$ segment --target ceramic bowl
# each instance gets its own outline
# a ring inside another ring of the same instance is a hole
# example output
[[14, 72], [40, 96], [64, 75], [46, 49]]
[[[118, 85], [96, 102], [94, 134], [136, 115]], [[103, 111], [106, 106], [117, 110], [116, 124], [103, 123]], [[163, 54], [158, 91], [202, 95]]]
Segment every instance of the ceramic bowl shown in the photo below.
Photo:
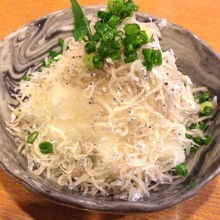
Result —
[[[9, 119], [10, 113], [8, 105], [16, 105], [16, 100], [10, 95], [15, 92], [15, 87], [23, 77], [30, 67], [36, 71], [40, 66], [42, 61], [47, 55], [49, 49], [55, 49], [58, 45], [58, 38], [64, 38], [72, 35], [73, 27], [73, 17], [71, 9], [66, 9], [47, 15], [24, 26], [9, 35], [0, 42], [0, 165], [5, 171], [28, 188], [38, 194], [64, 205], [86, 209], [114, 212], [145, 212], [159, 210], [168, 207], [191, 197], [195, 194], [205, 185], [220, 172], [220, 117], [219, 104], [208, 131], [213, 136], [213, 141], [210, 146], [203, 146], [194, 155], [189, 157], [186, 162], [189, 169], [189, 175], [184, 179], [177, 180], [171, 185], [161, 187], [157, 192], [152, 192], [150, 196], [136, 202], [114, 200], [112, 197], [85, 197], [80, 195], [60, 186], [41, 176], [35, 176], [28, 170], [26, 160], [17, 151], [13, 138], [8, 134], [5, 124], [5, 120]], [[191, 77], [192, 81], [198, 85], [206, 86], [220, 101], [220, 57], [201, 39], [191, 32], [179, 26], [169, 23], [161, 27], [162, 37], [161, 42], [162, 50], [169, 50], [171, 47], [175, 53], [179, 70]], [[147, 22], [150, 20], [157, 23], [161, 23], [161, 20], [144, 13], [137, 13], [137, 19], [143, 22]], [[94, 14], [103, 6], [89, 6], [83, 8], [84, 12], [86, 16]], [[191, 179], [195, 180], [196, 185], [192, 188], [187, 184]]]

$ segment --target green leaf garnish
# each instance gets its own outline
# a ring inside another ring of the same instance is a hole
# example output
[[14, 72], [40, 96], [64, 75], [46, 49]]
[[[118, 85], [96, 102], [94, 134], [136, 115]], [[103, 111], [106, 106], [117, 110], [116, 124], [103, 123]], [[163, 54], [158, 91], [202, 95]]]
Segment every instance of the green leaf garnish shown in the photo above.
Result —
[[79, 4], [78, 4], [76, 0], [71, 0], [72, 8], [74, 16], [74, 31], [73, 35], [76, 41], [80, 41], [84, 39], [86, 38], [84, 37], [88, 37], [89, 40], [93, 39], [92, 38], [92, 33], [87, 19], [84, 15], [82, 10]]

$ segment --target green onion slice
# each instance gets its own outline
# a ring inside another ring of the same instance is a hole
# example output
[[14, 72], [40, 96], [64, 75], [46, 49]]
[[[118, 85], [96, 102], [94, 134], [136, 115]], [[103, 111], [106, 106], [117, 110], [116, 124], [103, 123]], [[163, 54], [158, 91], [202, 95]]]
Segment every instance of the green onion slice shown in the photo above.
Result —
[[58, 40], [59, 44], [63, 51], [64, 43], [64, 39], [63, 38], [59, 38]]
[[212, 139], [210, 135], [205, 135], [205, 140], [202, 140], [205, 142], [203, 143], [207, 145], [211, 142], [211, 138]]
[[147, 71], [151, 71], [153, 67], [153, 64], [147, 61], [144, 61], [143, 64], [145, 67], [146, 65]]
[[124, 0], [109, 0], [108, 3], [108, 8], [107, 12], [109, 9], [109, 13], [110, 12], [113, 14], [117, 15], [119, 12], [120, 11], [124, 8], [125, 4]]
[[187, 139], [192, 139], [192, 136], [190, 134], [186, 133], [185, 136]]
[[84, 59], [85, 60], [83, 60], [87, 67], [92, 70], [93, 69], [95, 68], [93, 64], [93, 59], [95, 55], [95, 53], [91, 53], [89, 54], [85, 54]]
[[200, 114], [201, 113], [205, 115], [210, 115], [211, 114], [213, 110], [213, 106], [212, 102], [207, 101], [202, 103], [201, 103], [199, 107]]
[[125, 63], [129, 63], [135, 61], [137, 58], [137, 53], [135, 52], [131, 53], [126, 54], [126, 58], [124, 60]]
[[37, 131], [33, 132], [32, 133], [28, 135], [27, 139], [27, 143], [32, 144], [34, 143], [37, 138], [39, 134], [39, 132]]
[[197, 124], [198, 123], [193, 123], [189, 126], [189, 130], [192, 130], [196, 128]]
[[88, 54], [96, 51], [96, 45], [94, 41], [90, 41], [86, 43], [85, 48], [85, 49]]
[[116, 16], [117, 15], [112, 15], [111, 18], [110, 18], [108, 23], [110, 27], [115, 28], [119, 25], [120, 21], [120, 17]]
[[103, 67], [104, 65], [104, 61], [102, 57], [98, 55], [95, 55], [93, 58], [93, 63], [94, 67], [99, 69]]
[[60, 55], [62, 54], [53, 50], [50, 50], [49, 53], [52, 58], [57, 57], [59, 55]]
[[203, 123], [199, 125], [200, 130], [204, 131], [206, 129], [207, 125], [204, 123]]
[[24, 81], [30, 81], [32, 79], [28, 76], [25, 77], [21, 79]]
[[196, 152], [197, 150], [197, 146], [192, 146], [190, 150], [190, 152]]
[[52, 143], [48, 142], [42, 142], [39, 144], [40, 152], [43, 154], [48, 154], [53, 152], [53, 147]]
[[117, 60], [121, 58], [121, 54], [120, 50], [116, 50], [112, 52], [109, 54], [109, 57], [113, 60]]
[[130, 24], [126, 24], [124, 28], [125, 34], [128, 35], [139, 34], [140, 30], [140, 26], [138, 24], [134, 23]]
[[197, 144], [199, 145], [203, 145], [204, 143], [204, 139], [199, 136], [196, 137], [192, 140]]
[[177, 174], [182, 176], [186, 176], [188, 172], [187, 169], [184, 164], [183, 165], [182, 163], [178, 165], [177, 168]]

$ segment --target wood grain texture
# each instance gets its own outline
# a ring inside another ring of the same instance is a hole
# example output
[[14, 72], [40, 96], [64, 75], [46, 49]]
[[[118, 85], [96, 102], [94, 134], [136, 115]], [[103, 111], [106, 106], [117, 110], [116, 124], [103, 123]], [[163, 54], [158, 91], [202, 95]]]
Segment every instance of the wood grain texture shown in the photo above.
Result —
[[[85, 212], [56, 205], [41, 198], [31, 193], [13, 179], [0, 170], [0, 220], [10, 219], [23, 220], [37, 219], [41, 220], [70, 220], [68, 219], [76, 220], [80, 219], [97, 220], [110, 220], [114, 219], [123, 220], [154, 220], [158, 219], [163, 220], [185, 219], [194, 220], [216, 220], [220, 219], [220, 177], [218, 177], [191, 199], [168, 209], [153, 213], [145, 214], [139, 214], [123, 216], [117, 215], [106, 215], [98, 213]], [[219, 14], [220, 8], [220, 0], [139, 0], [134, 1], [140, 6], [140, 10], [158, 17], [165, 17], [171, 22], [178, 24], [187, 28], [194, 32], [207, 42], [213, 48], [219, 53], [220, 51], [220, 18]], [[70, 7], [69, 0], [24, 0], [20, 1], [12, 0], [0, 0], [0, 40], [5, 36], [22, 25], [27, 23], [34, 19], [54, 11]], [[79, 0], [80, 5], [99, 4], [105, 4], [107, 0], [96, 0], [92, 1], [86, 0]]]

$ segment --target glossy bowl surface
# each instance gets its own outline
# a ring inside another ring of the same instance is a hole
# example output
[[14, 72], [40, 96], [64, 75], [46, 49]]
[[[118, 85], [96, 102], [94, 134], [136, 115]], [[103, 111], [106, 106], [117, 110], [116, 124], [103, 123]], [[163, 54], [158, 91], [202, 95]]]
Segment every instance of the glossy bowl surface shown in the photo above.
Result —
[[[22, 27], [9, 35], [0, 42], [0, 148], [0, 164], [3, 169], [12, 176], [31, 190], [47, 198], [67, 206], [96, 210], [112, 212], [146, 212], [158, 210], [168, 207], [191, 197], [196, 193], [213, 178], [220, 173], [220, 109], [219, 104], [216, 112], [209, 130], [213, 138], [213, 141], [210, 146], [202, 146], [194, 156], [187, 159], [187, 165], [190, 171], [187, 178], [175, 181], [173, 185], [161, 187], [159, 191], [151, 193], [150, 197], [144, 199], [140, 201], [134, 202], [113, 200], [112, 198], [85, 197], [61, 187], [41, 176], [39, 177], [34, 175], [28, 170], [25, 159], [18, 153], [13, 138], [8, 134], [4, 121], [9, 119], [10, 113], [8, 106], [10, 104], [16, 104], [16, 102], [11, 96], [15, 89], [15, 87], [23, 77], [30, 67], [33, 71], [39, 68], [43, 59], [47, 56], [49, 50], [58, 47], [58, 37], [64, 38], [71, 35], [73, 30], [73, 18], [71, 9], [66, 9], [47, 15], [32, 22]], [[220, 100], [220, 57], [207, 44], [194, 34], [184, 28], [173, 24], [168, 23], [164, 26], [160, 26], [162, 34], [161, 44], [163, 50], [168, 50], [172, 48], [177, 58], [177, 65], [180, 71], [190, 76], [193, 82], [199, 85], [204, 85], [214, 94], [218, 96], [218, 100]], [[159, 24], [161, 20], [144, 13], [137, 13], [137, 19], [144, 22], [151, 20]], [[95, 15], [98, 10], [104, 6], [89, 6], [83, 8], [85, 15]], [[196, 186], [191, 189], [187, 183], [191, 179], [196, 180]]]

